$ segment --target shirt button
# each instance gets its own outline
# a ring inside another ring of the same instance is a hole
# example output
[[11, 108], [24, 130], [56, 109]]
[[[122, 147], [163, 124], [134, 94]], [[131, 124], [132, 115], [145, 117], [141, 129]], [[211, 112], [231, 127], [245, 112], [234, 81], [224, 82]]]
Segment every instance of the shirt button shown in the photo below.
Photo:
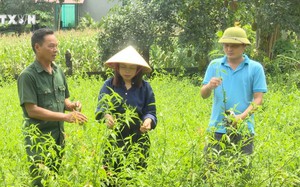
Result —
[[127, 95], [127, 93], [124, 94]]

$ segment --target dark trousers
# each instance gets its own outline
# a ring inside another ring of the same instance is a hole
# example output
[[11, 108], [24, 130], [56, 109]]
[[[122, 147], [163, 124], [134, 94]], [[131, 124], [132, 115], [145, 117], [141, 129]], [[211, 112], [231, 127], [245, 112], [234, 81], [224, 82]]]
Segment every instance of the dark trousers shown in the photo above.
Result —
[[[120, 172], [125, 165], [126, 160], [128, 160], [132, 162], [130, 163], [126, 163], [126, 165], [129, 165], [137, 169], [140, 168], [140, 169], [148, 167], [147, 166], [146, 159], [149, 155], [150, 141], [148, 134], [132, 134], [134, 135], [123, 137], [118, 135], [116, 141], [113, 137], [109, 137], [109, 146], [106, 146], [104, 153], [104, 162], [103, 162], [105, 166], [109, 166], [116, 172]], [[134, 157], [137, 159], [130, 159]]]
[[[204, 149], [206, 160], [207, 169], [211, 172], [223, 172], [219, 170], [222, 164], [223, 169], [226, 168], [226, 164], [228, 164], [226, 160], [231, 160], [232, 163], [232, 158], [235, 158], [234, 168], [227, 168], [233, 170], [231, 171], [235, 173], [239, 172], [243, 178], [242, 182], [251, 179], [250, 170], [251, 166], [251, 162], [249, 163], [245, 162], [246, 155], [251, 155], [253, 152], [254, 145], [253, 143], [254, 135], [243, 135], [235, 133], [227, 134], [215, 133], [207, 145]], [[210, 174], [206, 175], [206, 173], [202, 178], [206, 181]]]
[[25, 131], [25, 143], [27, 155], [28, 160], [30, 164], [29, 170], [32, 178], [32, 186], [36, 186], [40, 187], [45, 186], [41, 183], [43, 178], [46, 182], [49, 176], [54, 175], [58, 172], [61, 165], [63, 155], [64, 145], [64, 137], [63, 133], [58, 130], [57, 133], [49, 133], [45, 134], [38, 129], [34, 127], [32, 128], [27, 128]]
[[[220, 150], [226, 151], [226, 149], [230, 149], [232, 146], [232, 144], [236, 145], [242, 153], [247, 154], [249, 155], [253, 153], [254, 148], [254, 144], [253, 141], [254, 135], [253, 134], [249, 135], [243, 135], [235, 133], [227, 134], [219, 133], [215, 133], [214, 136], [214, 140], [210, 141], [206, 147], [205, 146], [204, 150], [206, 154], [209, 150], [214, 149], [218, 151], [222, 151]], [[221, 143], [224, 145], [222, 149]], [[228, 138], [227, 138], [223, 136], [228, 136]]]
[[125, 186], [124, 181], [129, 182], [133, 179], [127, 171], [127, 169], [133, 170], [137, 171], [138, 170], [142, 171], [147, 168], [147, 164], [146, 160], [149, 155], [150, 141], [148, 133], [142, 134], [140, 133], [139, 126], [135, 125], [130, 126], [125, 126], [118, 130], [111, 131], [112, 134], [108, 137], [108, 141], [104, 149], [104, 158], [103, 163], [104, 167], [107, 171], [108, 179], [106, 186]]

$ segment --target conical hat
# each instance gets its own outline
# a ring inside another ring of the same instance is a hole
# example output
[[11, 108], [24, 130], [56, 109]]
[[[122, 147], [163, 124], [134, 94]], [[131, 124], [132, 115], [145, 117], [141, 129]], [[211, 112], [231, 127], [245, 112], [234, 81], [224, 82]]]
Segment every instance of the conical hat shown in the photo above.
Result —
[[144, 59], [132, 46], [129, 46], [127, 47], [116, 54], [109, 59], [104, 63], [107, 67], [111, 68], [116, 69], [117, 65], [117, 64], [121, 63], [126, 64], [137, 65], [142, 67], [144, 69], [142, 70], [144, 73], [148, 73], [152, 71], [152, 70], [148, 64]]

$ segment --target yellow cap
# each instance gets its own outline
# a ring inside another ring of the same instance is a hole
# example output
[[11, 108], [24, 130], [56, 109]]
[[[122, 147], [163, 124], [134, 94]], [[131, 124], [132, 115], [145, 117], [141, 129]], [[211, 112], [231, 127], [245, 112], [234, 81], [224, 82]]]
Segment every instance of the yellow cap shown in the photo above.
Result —
[[218, 42], [221, 43], [225, 43], [242, 44], [247, 44], [247, 45], [251, 44], [249, 40], [247, 39], [247, 35], [244, 29], [243, 29], [239, 27], [230, 27], [225, 30], [222, 37], [221, 38]]

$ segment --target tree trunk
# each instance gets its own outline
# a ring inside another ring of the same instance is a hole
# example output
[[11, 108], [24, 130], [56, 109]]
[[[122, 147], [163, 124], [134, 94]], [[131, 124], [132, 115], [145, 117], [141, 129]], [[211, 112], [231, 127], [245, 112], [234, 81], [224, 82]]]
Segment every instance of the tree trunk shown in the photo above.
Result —
[[57, 22], [58, 27], [57, 30], [59, 31], [62, 25], [61, 22], [62, 8], [62, 6], [65, 1], [66, 0], [59, 0], [59, 4], [58, 15], [58, 21], [57, 19], [58, 23]]
[[258, 51], [262, 52], [271, 59], [274, 57], [273, 54], [273, 48], [276, 42], [280, 37], [280, 25], [276, 25], [273, 31], [274, 32], [268, 32], [264, 31], [264, 28], [258, 28], [256, 32], [256, 47], [258, 50]]
[[58, 32], [60, 30], [61, 26], [61, 21], [62, 7], [62, 3], [59, 4], [58, 13], [57, 27]]

